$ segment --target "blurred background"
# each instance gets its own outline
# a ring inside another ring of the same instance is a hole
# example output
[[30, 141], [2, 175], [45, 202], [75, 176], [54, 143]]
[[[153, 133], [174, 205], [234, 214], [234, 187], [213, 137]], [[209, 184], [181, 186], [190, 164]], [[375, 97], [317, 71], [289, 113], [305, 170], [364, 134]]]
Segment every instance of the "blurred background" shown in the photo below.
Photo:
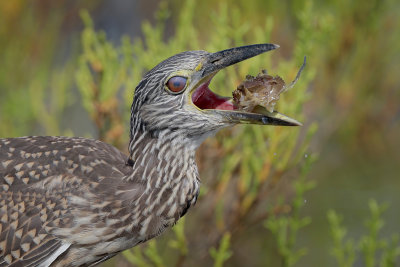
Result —
[[280, 49], [247, 61], [219, 73], [210, 86], [220, 94], [229, 95], [247, 74], [256, 75], [262, 68], [291, 82], [306, 55], [308, 64], [296, 86], [284, 95], [276, 107], [279, 111], [304, 123], [302, 128], [240, 126], [222, 131], [202, 145], [197, 155], [202, 181], [201, 197], [185, 218], [159, 238], [119, 255], [101, 266], [382, 266], [399, 266], [400, 198], [400, 4], [394, 0], [334, 0], [322, 1], [302, 0], [284, 1], [258, 0], [214, 1], [104, 0], [88, 1], [15, 0], [0, 2], [0, 137], [13, 137], [27, 135], [58, 135], [90, 137], [103, 140], [127, 152], [129, 125], [129, 107], [136, 85], [143, 74], [162, 60], [178, 52], [188, 50], [206, 50], [212, 52], [240, 45], [269, 42], [280, 44]]

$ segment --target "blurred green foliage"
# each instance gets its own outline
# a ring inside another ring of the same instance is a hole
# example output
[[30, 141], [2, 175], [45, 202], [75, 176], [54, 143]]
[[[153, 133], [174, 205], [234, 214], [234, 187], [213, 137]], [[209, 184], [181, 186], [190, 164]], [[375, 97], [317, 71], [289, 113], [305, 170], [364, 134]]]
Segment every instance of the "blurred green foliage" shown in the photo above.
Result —
[[[303, 166], [298, 180], [294, 182], [295, 195], [292, 201], [290, 213], [287, 214], [283, 213], [277, 217], [272, 211], [270, 216], [264, 221], [264, 226], [269, 229], [276, 238], [277, 248], [281, 258], [282, 266], [287, 267], [293, 266], [297, 263], [299, 259], [307, 253], [307, 248], [301, 248], [299, 249], [295, 248], [296, 240], [299, 231], [311, 223], [311, 219], [309, 216], [301, 217], [301, 210], [305, 203], [304, 194], [315, 186], [314, 181], [307, 181], [306, 177], [311, 166], [315, 158], [308, 157], [305, 164]], [[275, 210], [278, 207], [274, 207]]]
[[230, 245], [230, 240], [231, 236], [228, 232], [223, 234], [222, 239], [221, 237], [219, 248], [217, 249], [213, 247], [210, 250], [210, 254], [211, 256], [214, 260], [214, 267], [222, 267], [225, 261], [229, 259], [231, 257], [232, 253], [229, 249]]
[[132, 48], [127, 37], [122, 40], [122, 46], [117, 48], [111, 43], [107, 41], [104, 32], [96, 33], [93, 26], [91, 19], [87, 11], [82, 11], [81, 16], [86, 26], [81, 35], [81, 39], [83, 51], [79, 58], [79, 65], [75, 75], [78, 88], [81, 94], [83, 105], [96, 125], [97, 133], [99, 138], [118, 147], [122, 147], [127, 138], [126, 131], [122, 123], [121, 112], [128, 114], [128, 106], [119, 109], [117, 94], [123, 87], [128, 91], [133, 92], [132, 76], [131, 74], [133, 67]]
[[394, 234], [388, 239], [380, 237], [380, 233], [384, 225], [382, 214], [387, 209], [387, 205], [380, 205], [374, 200], [369, 201], [370, 218], [366, 220], [365, 225], [367, 229], [367, 233], [361, 236], [358, 242], [351, 239], [345, 240], [347, 233], [346, 227], [342, 226], [343, 218], [331, 209], [328, 213], [328, 219], [331, 226], [331, 234], [334, 242], [334, 246], [332, 250], [332, 254], [335, 258], [339, 266], [346, 267], [357, 266], [355, 265], [358, 255], [362, 258], [363, 266], [370, 267], [378, 266], [385, 267], [392, 267], [397, 266], [398, 258], [400, 255], [400, 246], [398, 234]]
[[[364, 177], [363, 169], [357, 166], [357, 157], [371, 158], [370, 168], [383, 162], [400, 172], [393, 163], [400, 161], [399, 84], [400, 40], [398, 14], [400, 8], [395, 0], [346, 1], [342, 0], [317, 1], [307, 0], [283, 1], [262, 0], [246, 1], [161, 1], [153, 19], [142, 23], [142, 36], [135, 38], [124, 36], [120, 41], [109, 40], [104, 31], [97, 30], [87, 11], [77, 12], [82, 6], [93, 10], [88, 2], [44, 1], [38, 5], [26, 0], [0, 1], [0, 50], [6, 52], [0, 53], [0, 137], [32, 134], [69, 135], [76, 131], [64, 120], [71, 107], [83, 106], [91, 121], [80, 120], [80, 125], [93, 124], [95, 131], [87, 134], [113, 144], [122, 150], [126, 150], [130, 106], [134, 89], [144, 73], [165, 58], [183, 50], [203, 49], [211, 52], [235, 46], [253, 43], [275, 42], [281, 45], [280, 49], [243, 62], [220, 73], [212, 81], [211, 88], [219, 94], [230, 95], [232, 91], [247, 74], [255, 75], [265, 67], [271, 75], [279, 75], [287, 81], [293, 80], [305, 54], [309, 62], [296, 86], [283, 95], [277, 106], [278, 110], [303, 122], [305, 126], [301, 128], [242, 126], [224, 130], [205, 142], [198, 152], [198, 162], [203, 183], [200, 199], [189, 215], [161, 237], [124, 252], [122, 257], [109, 261], [105, 266], [128, 262], [135, 266], [319, 266], [353, 266], [360, 261], [367, 266], [396, 266], [399, 262], [399, 241], [392, 233], [386, 233], [388, 238], [381, 238], [383, 207], [370, 201], [371, 218], [367, 221], [367, 232], [357, 242], [342, 223], [343, 218], [331, 210], [328, 214], [333, 239], [325, 244], [324, 237], [318, 237], [314, 244], [304, 244], [302, 233], [327, 236], [321, 229], [329, 223], [313, 214], [304, 215], [304, 209], [321, 207], [323, 213], [332, 205], [340, 201], [346, 206], [362, 207], [340, 198], [341, 189], [320, 187], [309, 192], [314, 183], [307, 180], [308, 176], [337, 178], [328, 168], [346, 171], [353, 181], [372, 182]], [[79, 35], [65, 31], [65, 24], [72, 19], [85, 24], [80, 37], [81, 49], [76, 47]], [[346, 149], [348, 158], [340, 158], [337, 151]], [[317, 200], [305, 202], [310, 194], [317, 194]], [[332, 193], [336, 197], [329, 203], [324, 197]], [[325, 165], [314, 169], [318, 157]], [[333, 257], [328, 256], [330, 243], [333, 247]], [[69, 52], [63, 52], [65, 42], [69, 44]], [[350, 171], [341, 166], [349, 161]]]
[[[62, 112], [70, 99], [68, 90], [72, 84], [71, 76], [73, 75], [72, 60], [61, 67], [54, 67], [54, 61], [57, 56], [57, 49], [62, 40], [59, 31], [62, 19], [62, 9], [55, 9], [54, 12], [45, 14], [40, 20], [36, 19], [41, 11], [39, 7], [26, 7], [26, 1], [1, 1], [0, 6], [0, 39], [4, 40], [0, 44], [0, 88], [0, 135], [9, 137], [32, 133], [33, 129], [40, 128], [39, 132], [43, 134], [50, 133], [56, 135], [61, 135], [59, 120]], [[37, 34], [42, 31], [45, 35]]]

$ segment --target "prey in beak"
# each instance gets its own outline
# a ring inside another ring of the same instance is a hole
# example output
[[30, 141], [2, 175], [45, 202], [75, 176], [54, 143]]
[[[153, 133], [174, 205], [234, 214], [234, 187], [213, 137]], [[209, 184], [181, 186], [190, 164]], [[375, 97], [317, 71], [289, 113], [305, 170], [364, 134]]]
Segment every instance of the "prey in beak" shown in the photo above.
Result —
[[[273, 44], [258, 44], [233, 48], [210, 54], [197, 66], [190, 85], [187, 89], [189, 102], [202, 111], [208, 113], [221, 117], [225, 122], [234, 124], [239, 123], [288, 126], [301, 126], [302, 124], [296, 120], [274, 111], [270, 112], [266, 108], [259, 106], [250, 111], [246, 111], [239, 108], [233, 102], [231, 97], [223, 97], [211, 91], [209, 87], [211, 80], [217, 72], [229, 66], [271, 50], [278, 48], [280, 46]], [[293, 86], [299, 77], [301, 71], [305, 65], [305, 60], [296, 78], [289, 87]]]

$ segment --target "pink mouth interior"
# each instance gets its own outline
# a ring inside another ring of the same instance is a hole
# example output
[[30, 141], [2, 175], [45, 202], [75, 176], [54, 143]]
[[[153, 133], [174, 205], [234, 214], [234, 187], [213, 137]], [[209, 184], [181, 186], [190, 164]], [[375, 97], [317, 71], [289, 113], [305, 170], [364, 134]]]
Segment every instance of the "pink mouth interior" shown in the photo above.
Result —
[[192, 97], [192, 101], [198, 108], [203, 109], [210, 109], [229, 110], [233, 110], [235, 109], [233, 105], [229, 100], [231, 99], [229, 98], [220, 96], [211, 91], [208, 86], [210, 82], [207, 82], [203, 84], [193, 92]]

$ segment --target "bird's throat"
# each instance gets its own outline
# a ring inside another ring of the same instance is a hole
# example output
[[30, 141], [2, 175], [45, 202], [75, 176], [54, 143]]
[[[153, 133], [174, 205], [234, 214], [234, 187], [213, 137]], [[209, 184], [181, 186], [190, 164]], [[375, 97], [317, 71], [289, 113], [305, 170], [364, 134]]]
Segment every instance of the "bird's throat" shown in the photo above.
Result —
[[224, 97], [220, 96], [213, 92], [209, 89], [209, 85], [210, 81], [208, 81], [200, 86], [193, 92], [192, 97], [192, 101], [198, 108], [203, 109], [213, 109], [228, 110], [232, 110], [235, 108], [234, 107], [229, 97]]

